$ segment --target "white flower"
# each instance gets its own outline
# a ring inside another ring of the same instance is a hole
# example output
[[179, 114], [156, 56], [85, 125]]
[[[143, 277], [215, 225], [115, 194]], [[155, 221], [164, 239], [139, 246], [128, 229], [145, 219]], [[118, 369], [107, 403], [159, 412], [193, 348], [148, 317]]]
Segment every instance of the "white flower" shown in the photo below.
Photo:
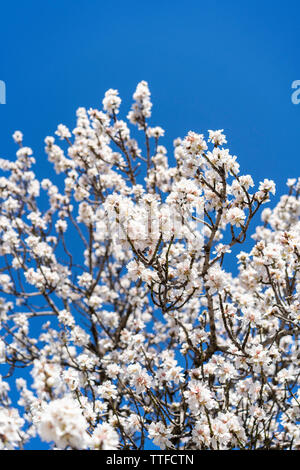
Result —
[[151, 117], [151, 112], [152, 104], [150, 100], [150, 92], [148, 87], [148, 83], [145, 81], [141, 81], [137, 86], [135, 93], [133, 94], [133, 98], [135, 102], [133, 103], [132, 108], [127, 117], [132, 124], [138, 124], [138, 127], [141, 128], [145, 119]]
[[147, 389], [151, 387], [153, 383], [153, 381], [149, 375], [147, 373], [139, 364], [134, 364], [136, 365], [129, 365], [127, 369], [127, 373], [130, 378], [130, 382], [131, 386], [133, 386], [138, 394], [140, 394], [144, 393]]
[[58, 317], [59, 322], [66, 326], [67, 326], [71, 327], [75, 325], [75, 321], [73, 316], [72, 315], [68, 310], [65, 309], [60, 311], [59, 310]]
[[109, 112], [111, 114], [113, 113], [118, 114], [120, 105], [121, 103], [121, 99], [118, 95], [118, 90], [110, 89], [106, 91], [105, 96], [103, 100], [103, 106], [104, 110]]
[[57, 129], [55, 133], [55, 134], [59, 136], [61, 140], [65, 139], [66, 138], [70, 138], [71, 136], [71, 134], [69, 130], [65, 125], [61, 124], [59, 124]]
[[152, 422], [148, 428], [148, 434], [149, 438], [153, 440], [154, 444], [158, 446], [159, 448], [163, 450], [167, 448], [172, 448], [174, 447], [170, 439], [173, 437], [171, 430], [165, 426], [162, 422]]
[[103, 384], [98, 387], [98, 394], [99, 394], [101, 398], [108, 399], [106, 400], [115, 399], [117, 396], [117, 390], [114, 384], [109, 381], [105, 381]]
[[21, 142], [22, 144], [23, 136], [22, 132], [18, 131], [15, 131], [13, 135], [13, 138], [15, 142], [20, 144]]
[[101, 297], [100, 297], [96, 295], [92, 295], [88, 300], [88, 305], [93, 308], [98, 308], [102, 305], [102, 301]]
[[109, 423], [101, 423], [103, 424], [98, 424], [93, 433], [90, 444], [91, 448], [98, 450], [118, 450], [119, 440], [118, 434]]
[[242, 226], [246, 217], [246, 216], [243, 210], [237, 207], [233, 207], [228, 210], [226, 214], [226, 221], [230, 223], [231, 225]]
[[192, 432], [193, 439], [199, 449], [202, 445], [204, 445], [209, 446], [211, 441], [210, 430], [208, 423], [200, 421], [198, 422], [197, 422]]
[[17, 157], [20, 159], [28, 157], [32, 155], [33, 153], [31, 148], [27, 147], [21, 147], [16, 153]]
[[226, 137], [223, 133], [223, 129], [219, 130], [217, 130], [215, 131], [209, 130], [209, 141], [213, 142], [216, 146], [219, 145], [223, 145], [221, 144], [227, 143]]
[[22, 440], [22, 435], [21, 428], [24, 426], [25, 422], [19, 415], [18, 411], [14, 408], [6, 408], [2, 406], [0, 408], [0, 450], [13, 450], [14, 448], [18, 448]]
[[297, 180], [295, 179], [297, 178], [288, 178], [287, 181], [287, 183], [286, 183], [288, 187], [290, 187], [294, 186]]
[[264, 181], [260, 183], [259, 187], [259, 191], [261, 191], [267, 193], [271, 192], [274, 196], [276, 189], [276, 187], [274, 181], [268, 179], [264, 179]]
[[204, 135], [202, 134], [198, 134], [194, 132], [190, 131], [185, 139], [184, 139], [182, 144], [185, 151], [188, 156], [199, 155], [204, 151], [207, 150], [207, 144], [205, 140], [204, 139]]
[[164, 136], [165, 132], [161, 127], [157, 126], [152, 128], [150, 127], [148, 127], [147, 132], [148, 137], [152, 137], [157, 138]]
[[62, 449], [69, 447], [76, 449], [85, 449], [87, 446], [88, 436], [86, 432], [87, 427], [87, 423], [77, 402], [72, 398], [66, 395], [64, 398], [51, 401], [50, 403], [45, 406], [41, 413], [40, 420], [38, 424], [38, 432], [42, 440], [49, 442], [54, 442], [56, 446]]
[[188, 383], [188, 390], [184, 391], [184, 395], [189, 405], [193, 411], [197, 413], [199, 409], [204, 407], [210, 409], [215, 406], [215, 402], [212, 396], [211, 391], [207, 388], [205, 384], [204, 384], [199, 381], [193, 380]]

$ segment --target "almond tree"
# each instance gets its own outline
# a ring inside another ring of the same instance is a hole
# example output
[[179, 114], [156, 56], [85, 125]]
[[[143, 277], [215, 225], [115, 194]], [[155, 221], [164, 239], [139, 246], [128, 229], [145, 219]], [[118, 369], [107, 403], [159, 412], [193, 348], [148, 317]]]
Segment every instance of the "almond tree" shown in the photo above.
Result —
[[[174, 141], [174, 155], [168, 158], [166, 148], [160, 143], [165, 130], [148, 125], [152, 107], [148, 85], [144, 81], [138, 84], [126, 122], [118, 117], [121, 100], [116, 90], [108, 90], [103, 100], [103, 110], [78, 108], [76, 128], [72, 132], [60, 123], [55, 134], [62, 141], [60, 146], [52, 136], [45, 139], [46, 153], [57, 174], [57, 178], [39, 180], [34, 171], [36, 161], [30, 148], [23, 145], [23, 134], [17, 130], [13, 137], [18, 146], [15, 161], [1, 159], [0, 196], [0, 362], [0, 449], [22, 448], [36, 434], [52, 448], [87, 449], [233, 449], [297, 449], [300, 445], [299, 370], [300, 270], [300, 179], [288, 180], [289, 194], [282, 197], [274, 209], [266, 208], [261, 213], [263, 225], [256, 228], [250, 253], [236, 249], [245, 242], [253, 217], [275, 192], [275, 182], [265, 179], [255, 190], [251, 175], [241, 175], [236, 157], [230, 154], [223, 130], [208, 131], [208, 137], [194, 132]], [[226, 271], [224, 265], [234, 268], [237, 262], [239, 266], [238, 276]], [[9, 391], [13, 382], [18, 388], [19, 398]]]

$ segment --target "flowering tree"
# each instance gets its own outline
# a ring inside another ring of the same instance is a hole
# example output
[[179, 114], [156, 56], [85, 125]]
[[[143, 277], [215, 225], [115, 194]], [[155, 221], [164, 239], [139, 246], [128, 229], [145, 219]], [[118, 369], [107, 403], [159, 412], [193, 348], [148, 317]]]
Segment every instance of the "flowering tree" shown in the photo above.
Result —
[[[121, 101], [116, 90], [108, 90], [103, 100], [103, 111], [80, 108], [77, 112], [77, 125], [71, 134], [65, 125], [59, 125], [56, 134], [63, 141], [60, 147], [52, 136], [45, 138], [46, 152], [57, 173], [57, 185], [49, 179], [38, 180], [32, 168], [35, 162], [31, 149], [24, 146], [22, 132], [16, 131], [13, 137], [18, 146], [16, 162], [0, 159], [0, 168], [9, 174], [0, 178], [0, 318], [1, 324], [0, 357], [2, 372], [0, 383], [0, 449], [20, 448], [35, 435], [59, 449], [142, 449], [153, 445], [165, 449], [292, 449], [300, 447], [299, 415], [299, 349], [297, 343], [300, 315], [300, 180], [288, 180], [289, 194], [282, 197], [274, 210], [267, 208], [262, 211], [263, 225], [256, 229], [252, 251], [238, 253], [239, 273], [235, 275], [225, 271], [224, 265], [233, 247], [243, 244], [254, 216], [275, 190], [274, 182], [266, 179], [254, 190], [251, 175], [240, 175], [237, 161], [224, 146], [227, 142], [222, 130], [210, 131], [207, 142], [202, 134], [191, 132], [183, 139], [175, 139], [173, 166], [168, 161], [166, 148], [158, 143], [164, 132], [162, 128], [149, 126], [151, 111], [150, 93], [146, 82], [140, 82], [133, 96], [134, 103], [127, 117], [132, 129], [118, 117]], [[10, 392], [11, 383], [16, 383], [19, 397]]]

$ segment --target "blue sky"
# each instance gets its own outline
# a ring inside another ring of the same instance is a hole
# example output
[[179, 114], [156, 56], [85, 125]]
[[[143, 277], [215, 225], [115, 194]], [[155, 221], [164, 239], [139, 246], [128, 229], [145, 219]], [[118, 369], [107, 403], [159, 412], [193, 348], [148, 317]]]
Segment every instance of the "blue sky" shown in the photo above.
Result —
[[300, 126], [300, 107], [291, 103], [291, 83], [300, 78], [299, 23], [300, 4], [296, 1], [239, 1], [235, 0], [185, 1], [120, 1], [108, 2], [99, 0], [13, 1], [1, 3], [1, 56], [0, 79], [7, 83], [7, 105], [0, 105], [0, 155], [12, 158], [15, 147], [10, 136], [16, 128], [24, 131], [26, 144], [32, 146], [38, 157], [39, 171], [44, 172], [47, 168], [43, 141], [45, 136], [53, 133], [58, 123], [62, 122], [72, 127], [76, 108], [80, 106], [93, 107], [100, 106], [105, 91], [110, 87], [119, 89], [124, 102], [123, 111], [126, 116], [135, 86], [142, 79], [147, 80], [151, 88], [154, 105], [153, 112], [153, 124], [160, 125], [168, 131], [164, 144], [169, 145], [175, 137], [184, 135], [190, 129], [200, 132], [224, 127], [233, 153], [238, 155], [242, 173], [252, 173], [256, 180], [266, 177], [275, 178], [280, 193], [284, 190], [285, 178], [299, 175], [298, 134]]
[[33, 148], [37, 159], [37, 171], [43, 178], [49, 171], [44, 149], [44, 136], [53, 134], [58, 124], [63, 123], [73, 128], [75, 124], [75, 111], [80, 106], [99, 107], [107, 88], [118, 88], [124, 101], [122, 109], [125, 117], [131, 104], [132, 93], [140, 80], [148, 80], [154, 105], [152, 125], [161, 125], [167, 131], [163, 142], [171, 151], [171, 142], [178, 136], [182, 137], [190, 130], [204, 133], [208, 129], [224, 128], [232, 153], [238, 156], [242, 174], [252, 174], [256, 182], [266, 177], [274, 179], [278, 188], [276, 198], [285, 191], [286, 178], [300, 176], [298, 139], [300, 126], [300, 105], [291, 104], [292, 82], [300, 78], [299, 27], [300, 2], [295, 0], [282, 1], [272, 0], [257, 1], [219, 0], [200, 1], [154, 0], [148, 2], [134, 1], [71, 0], [17, 1], [1, 2], [0, 55], [0, 79], [6, 82], [6, 105], [0, 105], [0, 157], [14, 158], [15, 145], [10, 137], [17, 128], [25, 134], [25, 144]]

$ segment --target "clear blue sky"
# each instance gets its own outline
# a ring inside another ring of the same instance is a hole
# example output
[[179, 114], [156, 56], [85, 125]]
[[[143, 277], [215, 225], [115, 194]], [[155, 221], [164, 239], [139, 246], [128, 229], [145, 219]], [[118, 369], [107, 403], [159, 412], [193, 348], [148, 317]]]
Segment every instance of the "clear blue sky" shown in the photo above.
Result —
[[255, 178], [272, 177], [279, 185], [279, 190], [283, 191], [285, 178], [299, 175], [299, 151], [300, 107], [291, 103], [291, 82], [300, 78], [299, 25], [300, 4], [298, 0], [279, 1], [275, 0], [251, 1], [226, 0], [192, 1], [133, 1], [71, 0], [17, 1], [1, 2], [0, 54], [0, 79], [7, 83], [7, 105], [0, 105], [0, 156], [11, 156], [15, 148], [10, 136], [16, 128], [24, 131], [26, 144], [32, 146], [39, 157], [40, 171], [45, 167], [44, 137], [53, 133], [58, 123], [62, 122], [72, 127], [76, 108], [80, 106], [93, 107], [99, 106], [107, 88], [118, 88], [124, 100], [124, 114], [128, 109], [132, 93], [138, 81], [147, 80], [151, 88], [154, 102], [153, 122], [167, 129], [166, 145], [178, 136], [183, 136], [188, 130], [203, 131], [207, 129], [224, 128], [233, 152], [239, 156], [242, 172], [253, 174]]
[[0, 33], [0, 80], [4, 80], [7, 88], [7, 105], [0, 105], [0, 157], [12, 158], [16, 148], [10, 136], [17, 129], [24, 133], [26, 145], [32, 146], [38, 161], [38, 171], [43, 177], [47, 174], [48, 164], [43, 149], [45, 135], [53, 135], [58, 123], [64, 123], [73, 129], [75, 113], [78, 106], [93, 107], [100, 106], [105, 91], [109, 88], [118, 88], [124, 101], [123, 111], [126, 116], [136, 84], [141, 80], [149, 81], [153, 100], [153, 125], [160, 125], [168, 131], [163, 142], [169, 149], [174, 138], [185, 135], [189, 129], [202, 133], [209, 129], [224, 128], [232, 151], [239, 158], [242, 173], [253, 175], [256, 182], [266, 177], [276, 180], [279, 195], [284, 191], [286, 178], [300, 176], [299, 157], [300, 106], [291, 103], [292, 82], [300, 78], [299, 26], [300, 2], [296, 0], [253, 0], [161, 1], [43, 0], [1, 2], [0, 13], [1, 22]]

